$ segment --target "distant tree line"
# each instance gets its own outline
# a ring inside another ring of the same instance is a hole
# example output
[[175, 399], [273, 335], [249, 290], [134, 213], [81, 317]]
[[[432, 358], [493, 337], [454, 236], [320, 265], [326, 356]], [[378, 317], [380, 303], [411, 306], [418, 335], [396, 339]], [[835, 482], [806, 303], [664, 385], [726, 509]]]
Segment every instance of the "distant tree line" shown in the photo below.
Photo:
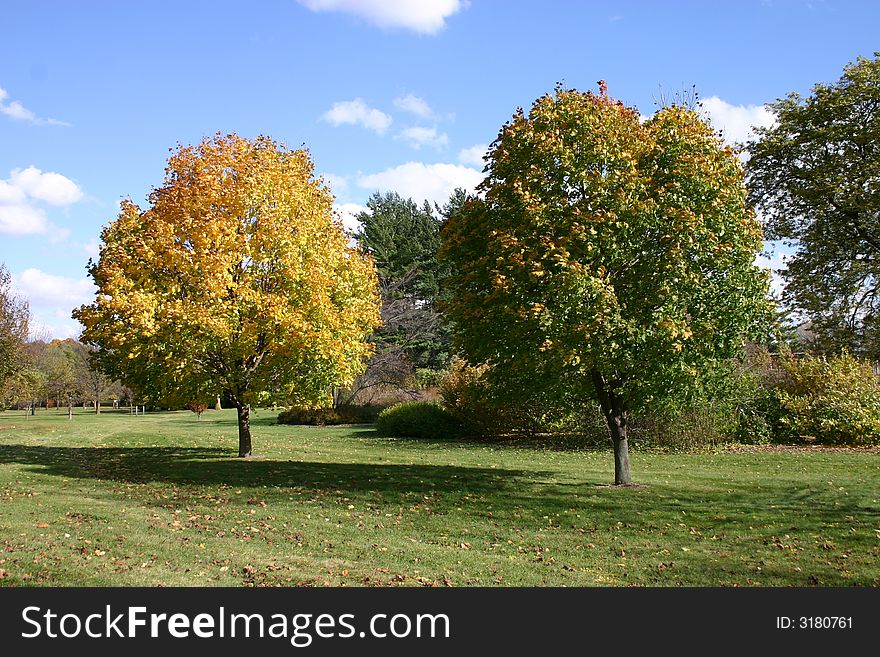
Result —
[[90, 349], [73, 338], [64, 339], [20, 341], [16, 368], [4, 381], [0, 391], [0, 407], [7, 409], [27, 409], [30, 414], [35, 414], [37, 410], [53, 408], [66, 409], [71, 417], [73, 407], [86, 405], [98, 415], [101, 411], [102, 405], [114, 402], [118, 405], [130, 405], [134, 403], [134, 393], [118, 381], [114, 381], [100, 371], [94, 363]]

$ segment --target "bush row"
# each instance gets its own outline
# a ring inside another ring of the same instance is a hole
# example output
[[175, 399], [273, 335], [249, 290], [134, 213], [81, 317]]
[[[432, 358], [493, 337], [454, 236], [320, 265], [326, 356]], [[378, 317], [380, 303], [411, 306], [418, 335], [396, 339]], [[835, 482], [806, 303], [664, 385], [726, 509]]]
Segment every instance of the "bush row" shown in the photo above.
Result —
[[278, 424], [299, 425], [315, 425], [319, 426], [347, 424], [366, 424], [375, 423], [383, 407], [372, 405], [352, 405], [335, 408], [321, 408], [291, 407], [280, 413], [277, 420]]
[[[631, 439], [665, 447], [689, 448], [731, 442], [756, 444], [767, 443], [847, 445], [880, 445], [880, 385], [871, 365], [846, 354], [829, 357], [782, 354], [772, 355], [762, 349], [752, 349], [743, 361], [729, 364], [707, 375], [702, 395], [631, 418]], [[462, 437], [512, 437], [544, 434], [576, 436], [586, 442], [607, 441], [607, 430], [597, 404], [568, 405], [543, 401], [508, 403], [489, 383], [485, 367], [473, 367], [457, 361], [439, 383], [440, 402], [402, 402], [380, 412], [378, 407], [349, 407], [341, 409], [289, 409], [279, 416], [279, 424], [332, 424], [377, 422], [377, 428], [383, 435], [434, 439]]]

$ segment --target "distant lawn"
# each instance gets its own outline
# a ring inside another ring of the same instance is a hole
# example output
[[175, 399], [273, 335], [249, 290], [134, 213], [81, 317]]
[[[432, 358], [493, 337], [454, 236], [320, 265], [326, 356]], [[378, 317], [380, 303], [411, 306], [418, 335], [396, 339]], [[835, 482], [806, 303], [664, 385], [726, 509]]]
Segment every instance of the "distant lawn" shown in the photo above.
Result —
[[752, 451], [705, 454], [664, 454], [636, 450], [632, 456], [634, 479], [644, 487], [619, 489], [600, 486], [614, 477], [611, 451], [578, 451], [380, 438], [369, 428], [311, 428], [274, 425], [276, 412], [258, 411], [253, 426], [255, 459], [235, 459], [237, 440], [234, 411], [207, 411], [199, 422], [189, 411], [136, 417], [108, 411], [97, 417], [80, 410], [72, 421], [51, 409], [26, 420], [22, 412], [0, 412], [0, 585], [647, 585], [880, 586], [880, 455], [875, 451]]

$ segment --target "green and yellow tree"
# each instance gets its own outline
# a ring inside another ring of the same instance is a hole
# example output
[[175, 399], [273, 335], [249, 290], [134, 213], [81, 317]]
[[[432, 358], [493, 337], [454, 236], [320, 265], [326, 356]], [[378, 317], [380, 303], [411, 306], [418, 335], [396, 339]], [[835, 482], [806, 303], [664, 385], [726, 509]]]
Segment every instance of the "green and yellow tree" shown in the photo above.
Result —
[[628, 415], [695, 389], [701, 369], [738, 353], [744, 337], [768, 313], [766, 274], [753, 264], [762, 246], [762, 229], [746, 200], [743, 171], [734, 151], [725, 145], [695, 111], [681, 106], [666, 107], [642, 124], [638, 111], [608, 97], [603, 84], [599, 94], [562, 90], [538, 98], [527, 115], [520, 109], [501, 131], [490, 150], [482, 198], [473, 198], [444, 225], [441, 255], [451, 266], [451, 298], [446, 308], [456, 326], [458, 343], [471, 362], [489, 364], [488, 376], [513, 399], [553, 398], [576, 404], [598, 399], [607, 422], [615, 452], [615, 483], [631, 483], [627, 433]]
[[95, 300], [73, 312], [86, 328], [81, 339], [96, 349], [96, 357], [105, 372], [159, 400], [171, 400], [181, 405], [196, 401], [213, 401], [218, 391], [224, 392], [238, 408], [239, 456], [251, 455], [249, 405], [277, 400], [305, 404], [325, 403], [332, 386], [347, 385], [362, 369], [371, 349], [364, 338], [380, 323], [376, 273], [370, 257], [350, 246], [340, 221], [334, 216], [330, 191], [313, 174], [313, 164], [306, 150], [289, 150], [264, 136], [251, 140], [232, 135], [207, 138], [196, 146], [180, 147], [169, 158], [164, 184], [151, 193], [146, 211], [129, 201], [122, 202], [118, 218], [103, 230], [99, 261], [88, 267], [98, 289]]

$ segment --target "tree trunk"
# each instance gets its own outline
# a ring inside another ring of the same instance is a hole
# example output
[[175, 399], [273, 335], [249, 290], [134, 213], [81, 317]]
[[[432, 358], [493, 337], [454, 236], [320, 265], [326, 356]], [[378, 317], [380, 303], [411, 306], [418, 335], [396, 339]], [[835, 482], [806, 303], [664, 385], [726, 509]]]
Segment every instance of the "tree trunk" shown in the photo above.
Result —
[[236, 401], [238, 416], [239, 444], [239, 457], [249, 457], [252, 453], [251, 437], [249, 420], [250, 406], [241, 402]]
[[68, 402], [68, 419], [72, 421], [72, 401], [69, 397]]
[[615, 466], [615, 485], [627, 485], [632, 483], [628, 450], [627, 431], [627, 411], [623, 399], [608, 386], [603, 376], [599, 372], [594, 370], [592, 374], [594, 385], [599, 402], [610, 432], [614, 450]]
[[615, 460], [615, 484], [618, 485], [632, 484], [628, 448], [626, 415], [623, 411], [607, 421], [611, 429]]
[[100, 414], [100, 399], [96, 399], [95, 402], [95, 414], [98, 415]]
[[215, 407], [215, 410], [222, 410], [220, 395], [217, 395]]

